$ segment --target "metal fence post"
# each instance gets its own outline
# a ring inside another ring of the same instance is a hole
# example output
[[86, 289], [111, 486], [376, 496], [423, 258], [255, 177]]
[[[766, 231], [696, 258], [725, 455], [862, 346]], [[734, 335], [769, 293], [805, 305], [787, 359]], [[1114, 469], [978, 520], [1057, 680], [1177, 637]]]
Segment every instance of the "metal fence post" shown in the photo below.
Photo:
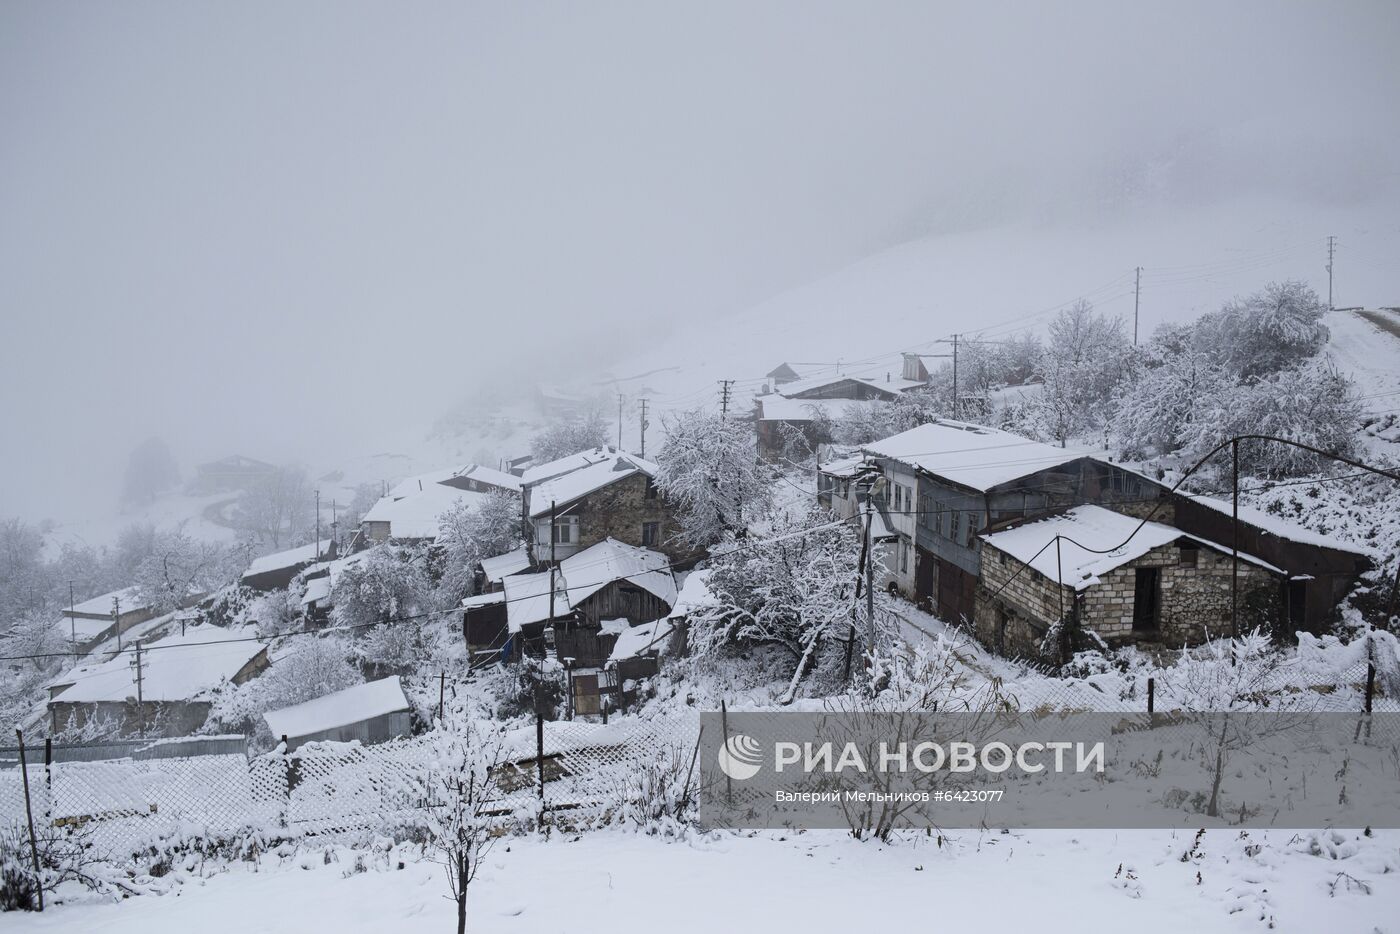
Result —
[[1150, 676], [1147, 680], [1147, 712], [1149, 716], [1149, 724], [1151, 724], [1153, 716], [1155, 712], [1155, 678]]
[[[729, 736], [727, 725], [727, 708], [724, 699], [721, 699], [721, 712], [722, 734], [721, 741], [723, 745], [727, 746]], [[725, 775], [726, 779], [726, 805], [732, 805], [732, 780], [726, 771]]]
[[40, 870], [39, 861], [30, 794], [30, 790], [22, 729], [16, 729], [20, 765], [22, 777], [29, 838], [31, 846], [31, 854], [37, 897], [38, 910], [42, 912], [44, 907], [43, 894], [43, 882]]
[[537, 707], [536, 714], [537, 768], [539, 787], [540, 824], [541, 830], [545, 829], [546, 810], [545, 793], [544, 737], [544, 723], [542, 714]]

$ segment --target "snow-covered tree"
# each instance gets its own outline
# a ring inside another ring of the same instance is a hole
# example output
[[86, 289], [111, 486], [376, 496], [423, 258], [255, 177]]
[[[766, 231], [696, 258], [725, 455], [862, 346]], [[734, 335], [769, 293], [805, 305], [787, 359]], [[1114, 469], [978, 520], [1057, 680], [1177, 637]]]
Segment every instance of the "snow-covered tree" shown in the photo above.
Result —
[[737, 543], [713, 556], [707, 584], [716, 602], [690, 616], [690, 648], [700, 657], [728, 644], [774, 645], [786, 650], [794, 661], [787, 696], [791, 698], [802, 678], [829, 652], [842, 650], [852, 622], [858, 562], [861, 548], [860, 531], [851, 523], [833, 522], [830, 515], [814, 505], [802, 512], [775, 515], [768, 537]]
[[39, 529], [17, 518], [0, 519], [0, 632], [14, 620], [27, 612], [40, 610], [46, 605], [52, 581], [43, 559], [43, 536]]
[[1220, 311], [1201, 318], [1196, 331], [1196, 347], [1215, 354], [1220, 365], [1243, 378], [1262, 376], [1293, 366], [1315, 355], [1327, 341], [1328, 329], [1320, 322], [1326, 308], [1314, 291], [1302, 282], [1291, 280], [1266, 284], [1264, 289], [1245, 298], [1230, 301]]
[[240, 497], [231, 517], [235, 527], [256, 540], [265, 543], [275, 549], [293, 545], [307, 537], [315, 523], [315, 495], [305, 471], [296, 467], [281, 467], [258, 481]]
[[212, 593], [236, 578], [246, 564], [247, 556], [243, 549], [194, 539], [178, 527], [157, 533], [152, 544], [152, 550], [137, 567], [133, 578], [139, 597], [159, 614], [171, 612], [193, 595]]
[[367, 552], [360, 561], [343, 572], [334, 585], [332, 618], [335, 624], [352, 628], [356, 633], [356, 651], [363, 663], [390, 672], [408, 674], [430, 655], [437, 640], [436, 628], [429, 617], [431, 588], [423, 566], [422, 556], [412, 551], [381, 545]]
[[531, 444], [531, 455], [537, 464], [605, 445], [609, 436], [608, 424], [599, 411], [595, 410], [581, 416], [556, 420], [549, 424], [534, 437]]
[[1230, 391], [1231, 383], [1227, 374], [1204, 355], [1189, 351], [1175, 356], [1165, 356], [1158, 366], [1144, 370], [1122, 396], [1114, 420], [1114, 431], [1126, 456], [1140, 458], [1169, 454], [1178, 450], [1186, 443], [1188, 433], [1198, 421], [1212, 411], [1221, 395]]
[[446, 871], [450, 895], [457, 909], [457, 933], [465, 934], [469, 888], [496, 839], [490, 812], [499, 805], [495, 779], [497, 767], [503, 758], [503, 747], [499, 734], [487, 732], [462, 710], [455, 709], [448, 712], [433, 735], [433, 766], [430, 779], [432, 786], [427, 795], [426, 830]]
[[693, 547], [706, 547], [744, 531], [746, 522], [766, 507], [772, 496], [771, 470], [759, 459], [751, 423], [696, 409], [666, 417], [667, 440], [657, 457], [658, 473], [655, 479], [664, 496], [678, 508], [682, 538]]
[[37, 704], [42, 702], [46, 695], [45, 685], [67, 664], [66, 654], [73, 648], [58, 620], [41, 609], [20, 616], [0, 639], [0, 655], [13, 659], [0, 668], [0, 722], [10, 725], [17, 723]]
[[[1357, 446], [1360, 409], [1351, 382], [1324, 362], [1311, 362], [1207, 395], [1200, 403], [1201, 412], [1188, 423], [1183, 432], [1184, 447], [1196, 458], [1232, 437], [1248, 434], [1263, 434], [1298, 442], [1338, 455], [1354, 455]], [[1328, 459], [1291, 446], [1270, 442], [1247, 442], [1241, 446], [1241, 471], [1251, 475], [1281, 477], [1308, 474], [1327, 467]]]
[[440, 517], [437, 544], [441, 549], [442, 572], [438, 587], [438, 604], [443, 607], [454, 606], [463, 598], [472, 594], [475, 583], [475, 569], [481, 560], [507, 553], [521, 544], [521, 499], [516, 493], [495, 490], [474, 506], [461, 500]]
[[140, 443], [130, 454], [123, 482], [123, 500], [128, 503], [148, 502], [161, 493], [173, 488], [179, 483], [180, 475], [174, 458], [165, 442], [157, 437], [151, 437]]
[[837, 443], [848, 445], [864, 445], [934, 421], [951, 414], [950, 402], [939, 392], [922, 390], [903, 393], [894, 400], [861, 402], [847, 406], [844, 415], [835, 425], [832, 436]]
[[1049, 327], [1049, 341], [1041, 358], [1038, 375], [1044, 384], [1039, 406], [1047, 434], [1063, 445], [1069, 438], [1102, 427], [1112, 415], [1112, 399], [1131, 369], [1133, 357], [1131, 344], [1124, 334], [1121, 320], [1096, 313], [1088, 302], [1082, 300], [1058, 315]]

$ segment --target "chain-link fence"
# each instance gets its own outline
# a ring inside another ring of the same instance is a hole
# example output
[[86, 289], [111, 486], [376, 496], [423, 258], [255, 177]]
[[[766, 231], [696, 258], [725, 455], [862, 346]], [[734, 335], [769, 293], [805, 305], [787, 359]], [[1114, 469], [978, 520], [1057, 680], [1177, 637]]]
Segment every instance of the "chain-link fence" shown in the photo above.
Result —
[[[79, 762], [70, 747], [50, 745], [26, 749], [26, 768], [0, 768], [0, 819], [22, 825], [31, 813], [37, 829], [81, 835], [93, 859], [122, 860], [146, 848], [191, 835], [212, 839], [258, 830], [272, 837], [337, 839], [350, 835], [384, 832], [420, 824], [433, 794], [434, 737], [430, 734], [369, 746], [345, 743], [309, 743], [289, 753], [276, 752], [250, 758], [242, 751], [156, 758], [134, 758], [127, 749], [120, 758]], [[628, 780], [662, 757], [693, 753], [699, 720], [693, 715], [645, 721], [617, 717], [609, 723], [546, 722], [504, 735], [492, 785], [496, 797], [486, 811], [504, 830], [545, 824], [577, 829], [610, 820], [625, 796]]]

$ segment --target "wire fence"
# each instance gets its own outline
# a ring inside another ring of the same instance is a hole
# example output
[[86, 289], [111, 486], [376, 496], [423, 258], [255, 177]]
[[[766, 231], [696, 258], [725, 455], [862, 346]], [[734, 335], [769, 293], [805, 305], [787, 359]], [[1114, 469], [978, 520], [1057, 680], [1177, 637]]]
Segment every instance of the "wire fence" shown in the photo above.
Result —
[[[290, 753], [276, 752], [250, 758], [242, 751], [155, 758], [123, 757], [97, 761], [78, 761], [57, 745], [26, 750], [26, 767], [0, 768], [0, 820], [23, 826], [31, 813], [40, 837], [55, 832], [81, 837], [91, 859], [120, 862], [150, 848], [160, 848], [190, 837], [216, 840], [256, 832], [272, 838], [335, 840], [420, 827], [433, 800], [434, 736], [429, 734], [368, 746], [355, 743], [309, 742]], [[629, 778], [664, 757], [690, 753], [697, 741], [698, 715], [644, 721], [615, 717], [610, 723], [546, 722], [502, 736], [502, 755], [493, 772], [494, 797], [486, 811], [503, 832], [549, 825], [579, 830], [612, 820], [624, 799]]]

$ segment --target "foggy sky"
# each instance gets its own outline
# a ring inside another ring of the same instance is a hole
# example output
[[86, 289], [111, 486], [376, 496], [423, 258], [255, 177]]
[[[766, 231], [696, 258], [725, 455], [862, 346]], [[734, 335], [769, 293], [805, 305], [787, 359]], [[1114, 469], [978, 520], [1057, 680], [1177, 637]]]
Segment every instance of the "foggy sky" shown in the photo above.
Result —
[[236, 451], [273, 460], [312, 459], [359, 436], [373, 450], [376, 426], [425, 426], [484, 380], [506, 377], [516, 386], [600, 365], [690, 316], [730, 313], [905, 238], [1062, 211], [1115, 209], [1124, 181], [1169, 165], [1168, 200], [1208, 203], [1254, 189], [1325, 206], [1365, 200], [1396, 181], [1399, 9], [1395, 3], [1105, 4], [760, 3], [366, 4], [298, 3], [6, 3], [0, 10], [0, 281], [2, 285], [0, 514], [65, 515], [73, 502], [111, 503], [128, 450], [151, 433], [167, 439], [183, 464]]

